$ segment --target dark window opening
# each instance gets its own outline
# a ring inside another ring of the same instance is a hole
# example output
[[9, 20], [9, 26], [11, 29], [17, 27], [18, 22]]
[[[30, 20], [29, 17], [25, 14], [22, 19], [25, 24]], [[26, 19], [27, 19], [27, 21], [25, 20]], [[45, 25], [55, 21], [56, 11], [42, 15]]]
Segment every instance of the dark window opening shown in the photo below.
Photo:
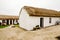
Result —
[[10, 24], [12, 24], [12, 20], [10, 20]]
[[18, 22], [18, 20], [15, 21]]
[[7, 25], [9, 25], [9, 20], [7, 18]]
[[5, 20], [2, 20], [2, 23], [5, 23]]

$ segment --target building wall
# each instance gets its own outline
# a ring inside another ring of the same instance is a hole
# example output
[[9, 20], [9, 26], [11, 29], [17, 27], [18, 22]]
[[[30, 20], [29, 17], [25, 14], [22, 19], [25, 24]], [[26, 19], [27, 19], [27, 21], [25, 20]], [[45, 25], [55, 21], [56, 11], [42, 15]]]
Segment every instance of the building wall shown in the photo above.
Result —
[[30, 16], [30, 26], [32, 27], [36, 27], [38, 24], [40, 28], [40, 17], [38, 17]]
[[[4, 24], [7, 23], [6, 24], [6, 25], [17, 24], [18, 22], [17, 23], [18, 19], [16, 22], [16, 18], [15, 20], [13, 18], [12, 20], [8, 19], [8, 20], [9, 21], [5, 20], [4, 21], [5, 23], [3, 23], [3, 19], [2, 21], [1, 19], [0, 22]], [[13, 24], [13, 19], [14, 21], [14, 22]]]
[[20, 27], [24, 28], [25, 29], [30, 30], [32, 28], [28, 25], [30, 25], [29, 22], [30, 21], [29, 16], [25, 9], [22, 9], [21, 14], [20, 12], [19, 23]]
[[54, 25], [57, 23], [55, 22], [59, 20], [59, 18], [57, 18], [51, 17], [51, 23], [49, 23], [49, 17], [44, 17], [44, 27]]
[[49, 17], [32, 17], [34, 16], [30, 17], [30, 21], [31, 19], [30, 23], [30, 27], [32, 27], [32, 28], [36, 26], [37, 25], [41, 26], [40, 25], [40, 18], [43, 18], [43, 27], [46, 27], [51, 26], [56, 24], [56, 21], [59, 21], [59, 18], [55, 17], [57, 18], [53, 17], [51, 17], [51, 23], [49, 23]]
[[2, 20], [0, 20], [1, 24], [2, 22]]
[[51, 23], [49, 23], [49, 17], [29, 17], [31, 18], [31, 22], [30, 22], [32, 27], [36, 27], [34, 26], [39, 25], [40, 27], [40, 18], [43, 18], [43, 27], [52, 26], [50, 25], [55, 25], [57, 20], [58, 22], [59, 20], [60, 19], [56, 17], [55, 19], [55, 17], [51, 17]]

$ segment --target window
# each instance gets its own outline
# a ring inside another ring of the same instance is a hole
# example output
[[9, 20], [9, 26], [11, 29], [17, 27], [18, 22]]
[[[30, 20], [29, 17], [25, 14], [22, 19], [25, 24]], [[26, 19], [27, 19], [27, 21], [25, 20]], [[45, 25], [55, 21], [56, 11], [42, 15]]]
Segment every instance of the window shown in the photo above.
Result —
[[2, 20], [2, 23], [5, 23], [5, 20]]
[[49, 18], [49, 23], [51, 23], [51, 18]]

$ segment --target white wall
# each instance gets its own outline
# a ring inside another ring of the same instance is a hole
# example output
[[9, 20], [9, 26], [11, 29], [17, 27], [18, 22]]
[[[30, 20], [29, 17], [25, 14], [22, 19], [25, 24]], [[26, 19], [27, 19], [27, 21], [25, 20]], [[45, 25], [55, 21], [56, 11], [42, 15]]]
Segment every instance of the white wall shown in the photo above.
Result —
[[32, 27], [36, 27], [36, 25], [39, 25], [40, 27], [40, 17], [38, 17], [30, 16], [30, 21], [31, 19], [30, 26]]
[[51, 23], [49, 23], [49, 17], [44, 17], [44, 27], [48, 26], [55, 25], [56, 21], [60, 19], [58, 18], [56, 18], [52, 17], [51, 19]]
[[30, 21], [29, 15], [28, 14], [25, 9], [22, 9], [19, 19], [19, 23], [20, 27], [21, 27], [28, 30], [32, 29], [29, 23]]
[[14, 20], [14, 24], [17, 24], [16, 19]]

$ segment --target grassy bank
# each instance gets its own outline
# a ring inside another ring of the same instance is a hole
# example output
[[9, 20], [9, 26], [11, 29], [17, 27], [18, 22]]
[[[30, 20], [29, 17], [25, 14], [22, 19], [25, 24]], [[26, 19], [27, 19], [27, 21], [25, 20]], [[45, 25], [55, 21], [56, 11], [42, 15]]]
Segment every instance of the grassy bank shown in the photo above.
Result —
[[4, 25], [6, 26], [0, 25], [0, 28], [4, 28], [10, 26], [8, 25]]
[[[10, 26], [8, 25], [4, 25], [6, 26], [0, 25], [0, 28], [4, 28]], [[15, 27], [19, 27], [19, 24], [15, 24]]]
[[19, 27], [19, 24], [13, 24], [17, 27]]

